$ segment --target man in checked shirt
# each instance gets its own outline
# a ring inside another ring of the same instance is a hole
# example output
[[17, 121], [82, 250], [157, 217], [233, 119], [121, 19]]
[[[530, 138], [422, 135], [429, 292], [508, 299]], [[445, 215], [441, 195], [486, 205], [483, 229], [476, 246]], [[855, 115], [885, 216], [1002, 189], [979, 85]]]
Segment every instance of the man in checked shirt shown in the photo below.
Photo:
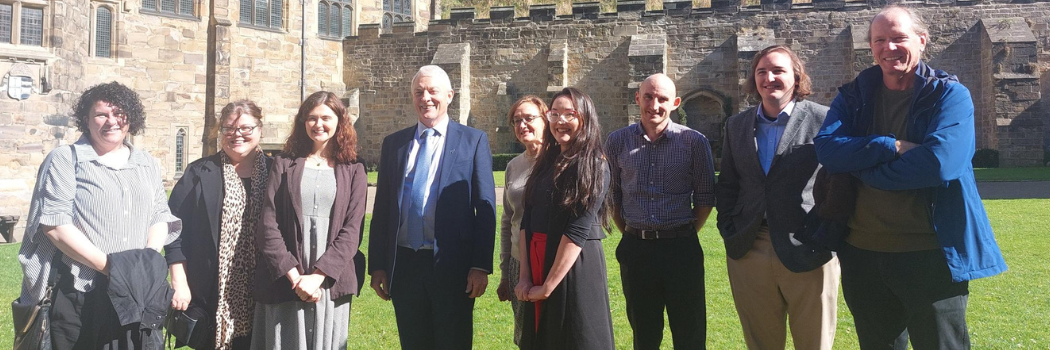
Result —
[[615, 254], [620, 265], [628, 318], [633, 330], [635, 349], [659, 349], [663, 334], [663, 313], [666, 308], [675, 349], [704, 349], [706, 341], [706, 320], [703, 254], [697, 235], [715, 204], [713, 160], [708, 139], [697, 131], [672, 121], [671, 114], [682, 103], [673, 81], [665, 74], [654, 74], [644, 81], [636, 94], [636, 101], [641, 110], [640, 122], [613, 132], [607, 142], [606, 149], [611, 171], [611, 213], [615, 224], [624, 234]]

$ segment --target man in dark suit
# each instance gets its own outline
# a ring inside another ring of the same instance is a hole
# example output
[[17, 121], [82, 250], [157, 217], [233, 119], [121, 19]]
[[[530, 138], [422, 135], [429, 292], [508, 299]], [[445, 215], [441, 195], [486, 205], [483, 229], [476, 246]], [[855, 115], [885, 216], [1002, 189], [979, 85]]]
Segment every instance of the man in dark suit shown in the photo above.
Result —
[[840, 274], [839, 264], [830, 252], [812, 243], [805, 234], [806, 219], [814, 205], [813, 186], [818, 167], [813, 141], [829, 108], [803, 99], [810, 94], [810, 81], [803, 64], [792, 50], [785, 46], [771, 46], [757, 53], [752, 63], [745, 89], [762, 97], [760, 104], [728, 119], [722, 152], [721, 168], [716, 189], [718, 226], [726, 247], [729, 279], [748, 349], [785, 349], [785, 320], [788, 316], [795, 349], [831, 349], [836, 325], [837, 288]]
[[369, 261], [372, 287], [380, 297], [393, 302], [403, 349], [471, 349], [474, 298], [481, 297], [487, 286], [487, 275], [491, 273], [495, 233], [495, 198], [489, 142], [484, 132], [450, 121], [447, 111], [454, 93], [447, 73], [438, 66], [423, 66], [412, 80], [412, 100], [418, 119], [417, 124], [387, 136], [383, 141], [375, 206], [370, 230]]

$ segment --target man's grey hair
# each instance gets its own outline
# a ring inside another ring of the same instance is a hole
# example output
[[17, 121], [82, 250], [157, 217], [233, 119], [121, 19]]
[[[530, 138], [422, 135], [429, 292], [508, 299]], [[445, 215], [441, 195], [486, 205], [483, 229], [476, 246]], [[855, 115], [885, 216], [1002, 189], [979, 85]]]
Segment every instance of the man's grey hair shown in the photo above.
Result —
[[416, 74], [412, 78], [413, 85], [419, 78], [423, 77], [427, 77], [436, 78], [440, 84], [442, 84], [445, 88], [452, 89], [451, 82], [449, 77], [445, 70], [440, 67], [436, 65], [427, 65], [420, 68]]
[[918, 35], [929, 35], [929, 31], [927, 23], [919, 12], [919, 11], [913, 8], [899, 4], [891, 4], [881, 9], [880, 12], [873, 16], [869, 24], [866, 39], [867, 42], [871, 43], [871, 25], [876, 18], [894, 10], [901, 10], [908, 14], [912, 21], [912, 28], [916, 33]]

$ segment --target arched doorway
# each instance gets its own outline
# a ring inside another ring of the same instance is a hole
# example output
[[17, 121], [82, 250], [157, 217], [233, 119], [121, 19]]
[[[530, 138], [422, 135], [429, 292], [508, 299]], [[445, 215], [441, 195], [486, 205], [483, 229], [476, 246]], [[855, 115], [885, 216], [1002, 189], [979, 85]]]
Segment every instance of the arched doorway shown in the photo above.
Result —
[[723, 135], [724, 124], [729, 115], [727, 108], [730, 104], [728, 98], [714, 91], [706, 89], [701, 89], [684, 96], [682, 105], [679, 109], [679, 115], [682, 119], [683, 124], [702, 133], [711, 143], [711, 148], [716, 159], [720, 158]]

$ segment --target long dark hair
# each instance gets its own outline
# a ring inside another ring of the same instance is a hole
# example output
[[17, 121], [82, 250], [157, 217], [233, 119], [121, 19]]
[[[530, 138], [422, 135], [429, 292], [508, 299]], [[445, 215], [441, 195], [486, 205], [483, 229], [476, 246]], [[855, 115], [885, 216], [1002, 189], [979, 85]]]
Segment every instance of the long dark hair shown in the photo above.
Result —
[[325, 157], [332, 160], [336, 163], [348, 164], [356, 161], [357, 153], [357, 134], [351, 122], [345, 106], [335, 94], [325, 91], [319, 91], [312, 94], [301, 104], [293, 124], [293, 130], [287, 139], [283, 149], [284, 154], [293, 158], [306, 157], [313, 151], [313, 141], [307, 133], [305, 122], [313, 109], [321, 105], [329, 107], [338, 118], [337, 131], [327, 147]]
[[542, 194], [534, 192], [538, 182], [553, 178], [554, 182], [554, 196], [560, 209], [570, 211], [575, 215], [582, 215], [586, 210], [594, 205], [602, 206], [599, 212], [603, 226], [607, 225], [604, 203], [599, 202], [605, 158], [601, 137], [602, 133], [595, 107], [590, 97], [574, 87], [566, 87], [551, 98], [551, 106], [559, 97], [566, 97], [570, 99], [581, 123], [580, 128], [573, 137], [572, 142], [564, 154], [552, 133], [552, 127], [545, 117], [547, 124], [544, 132], [543, 144], [532, 174], [527, 180], [525, 190], [527, 203], [533, 204], [546, 199]]

